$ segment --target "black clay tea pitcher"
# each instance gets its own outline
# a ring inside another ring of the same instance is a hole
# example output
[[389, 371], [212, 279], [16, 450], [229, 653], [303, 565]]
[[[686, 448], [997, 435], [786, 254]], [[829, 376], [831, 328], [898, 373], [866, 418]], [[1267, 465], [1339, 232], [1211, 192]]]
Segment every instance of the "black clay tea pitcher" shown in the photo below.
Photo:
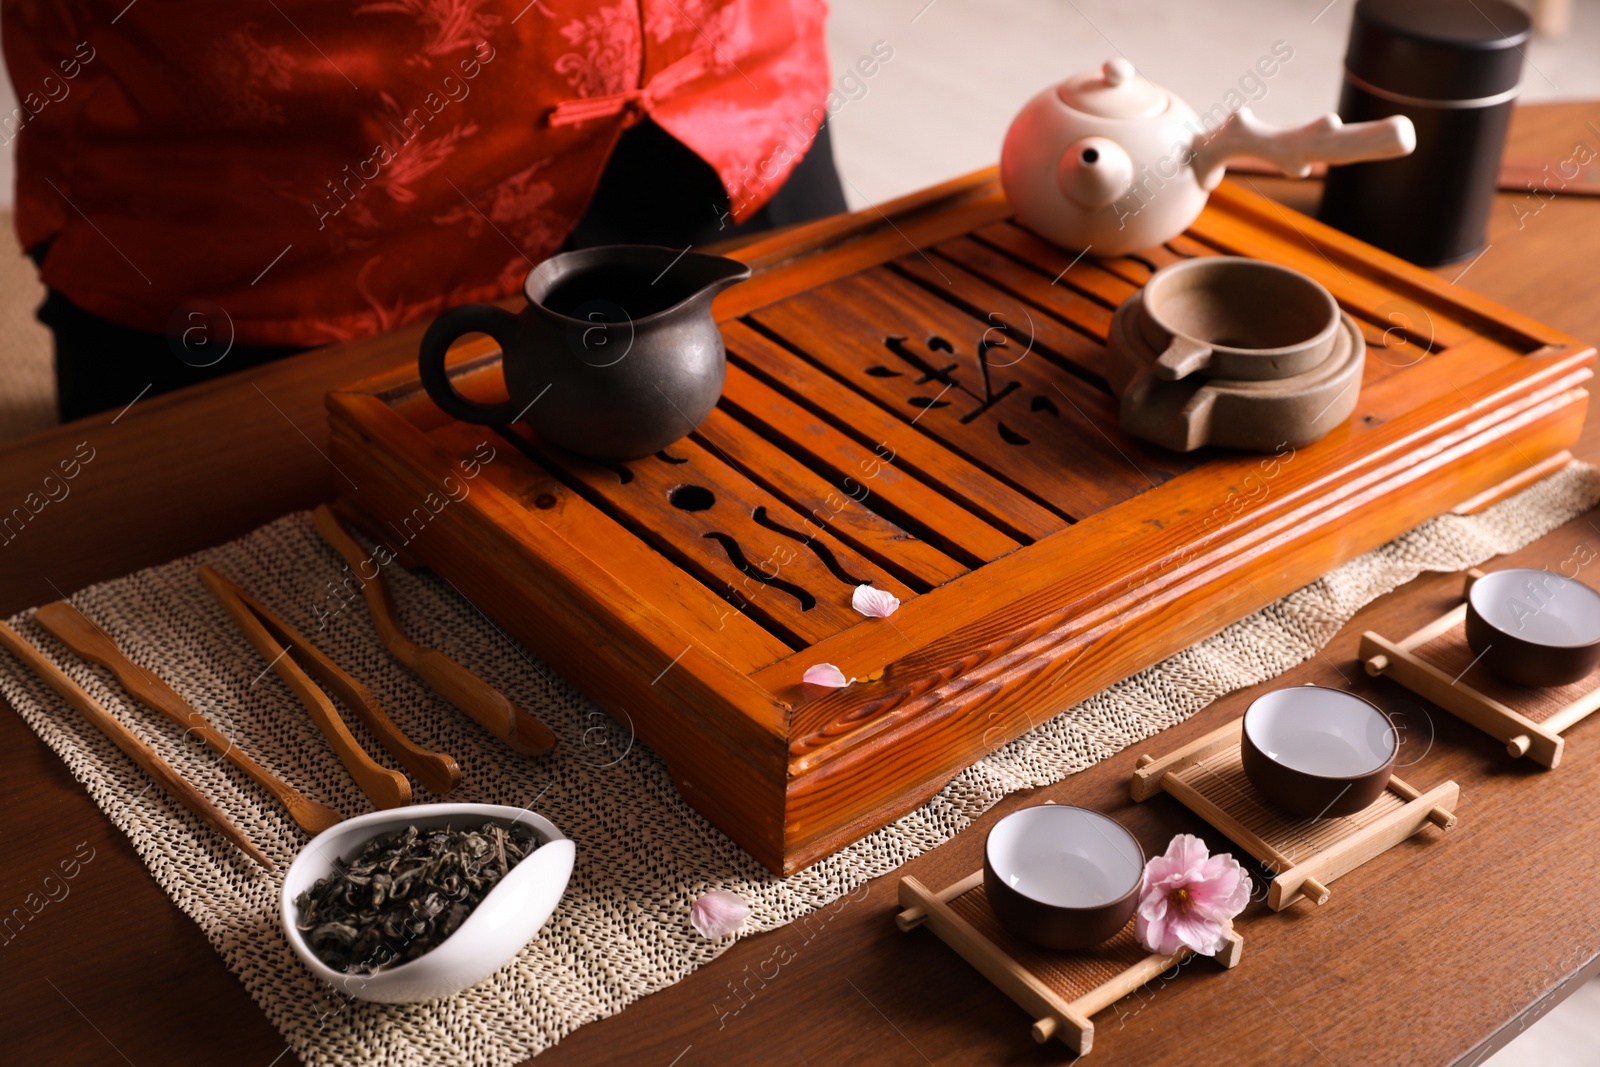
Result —
[[[532, 269], [523, 286], [528, 305], [516, 314], [492, 305], [470, 304], [447, 310], [431, 324], [420, 345], [420, 377], [429, 395], [447, 414], [464, 421], [494, 425], [524, 421], [547, 443], [595, 459], [624, 460], [645, 457], [684, 437], [710, 413], [722, 393], [726, 351], [710, 310], [716, 293], [751, 275], [747, 265], [724, 257], [654, 246], [602, 246], [557, 254]], [[508, 401], [485, 405], [465, 398], [452, 385], [444, 366], [446, 351], [457, 338], [473, 332], [485, 333], [500, 343]]]

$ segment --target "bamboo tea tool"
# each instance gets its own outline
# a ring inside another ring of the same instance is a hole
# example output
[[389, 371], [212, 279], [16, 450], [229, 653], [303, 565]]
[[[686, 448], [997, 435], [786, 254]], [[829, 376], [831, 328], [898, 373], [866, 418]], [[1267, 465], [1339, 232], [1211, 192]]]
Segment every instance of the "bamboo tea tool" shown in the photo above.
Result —
[[403, 774], [381, 767], [361, 747], [328, 697], [312, 679], [325, 686], [360, 719], [392, 755], [426, 787], [435, 792], [446, 793], [458, 785], [460, 773], [455, 758], [416, 746], [389, 718], [369, 690], [241, 588], [209, 566], [202, 566], [198, 573], [208, 589], [269, 664], [297, 694], [365, 794], [380, 807], [395, 807], [411, 803], [411, 787]]
[[1459, 801], [1459, 786], [1448, 780], [1423, 794], [1394, 775], [1384, 793], [1368, 807], [1351, 815], [1319, 819], [1288, 816], [1263, 801], [1243, 772], [1240, 753], [1242, 717], [1163, 757], [1140, 756], [1131, 787], [1132, 800], [1142, 801], [1164, 790], [1251, 854], [1274, 876], [1269, 889], [1268, 906], [1276, 912], [1303, 898], [1321, 905], [1330, 898], [1329, 883], [1432, 824], [1448, 832], [1458, 821], [1451, 808]]
[[344, 817], [338, 812], [307, 797], [253, 760], [209, 723], [204, 716], [158, 676], [141, 670], [106, 632], [73, 605], [63, 600], [38, 607], [34, 620], [76, 654], [109, 669], [131, 696], [185, 728], [272, 794], [302, 829], [314, 835], [340, 822]]
[[1466, 592], [1485, 573], [1475, 567], [1466, 572], [1462, 604], [1396, 643], [1370, 630], [1362, 635], [1358, 653], [1368, 675], [1389, 677], [1422, 698], [1436, 704], [1503, 743], [1511, 756], [1528, 758], [1551, 770], [1559, 764], [1564, 748], [1562, 732], [1600, 708], [1600, 673], [1567, 685], [1550, 688], [1523, 687], [1498, 680], [1478, 663], [1465, 638]]
[[556, 737], [545, 724], [515, 704], [500, 691], [437, 649], [421, 646], [408, 638], [400, 625], [399, 614], [381, 569], [368, 579], [363, 572], [369, 558], [326, 503], [315, 510], [314, 520], [321, 536], [355, 569], [376, 631], [392, 655], [439, 694], [517, 752], [534, 756], [548, 752], [556, 745]]
[[[1193, 956], [1186, 947], [1171, 955], [1147, 952], [1135, 939], [1133, 919], [1113, 938], [1091, 949], [1066, 951], [1041, 948], [1019, 940], [1001, 926], [986, 898], [982, 869], [936, 893], [914, 877], [903, 877], [898, 885], [901, 908], [894, 921], [903, 933], [925, 925], [1035, 1019], [1031, 1036], [1042, 1044], [1056, 1037], [1081, 1056], [1092, 1051], [1095, 1030], [1092, 1016]], [[1239, 962], [1244, 939], [1231, 929], [1225, 946], [1212, 958], [1229, 970]]]
[[274, 870], [274, 864], [228, 818], [153, 750], [123, 725], [106, 709], [10, 626], [0, 621], [0, 641], [38, 677], [49, 685], [174, 798], [209, 824], [266, 870]]

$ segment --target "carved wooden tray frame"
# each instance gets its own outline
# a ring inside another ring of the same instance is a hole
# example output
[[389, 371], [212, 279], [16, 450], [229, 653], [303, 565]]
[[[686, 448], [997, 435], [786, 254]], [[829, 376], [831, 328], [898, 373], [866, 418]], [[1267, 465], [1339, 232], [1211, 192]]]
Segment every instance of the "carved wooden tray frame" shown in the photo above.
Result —
[[[731, 358], [721, 407], [680, 445], [622, 471], [550, 453], [522, 426], [497, 430], [451, 422], [424, 395], [411, 366], [330, 394], [331, 457], [344, 475], [338, 487], [376, 536], [426, 563], [664, 757], [685, 799], [773, 871], [796, 871], [916, 807], [972, 762], [1065, 708], [1465, 500], [1482, 507], [1534, 477], [1577, 439], [1585, 415], [1592, 348], [1226, 182], [1186, 236], [1135, 257], [1082, 260], [1014, 225], [992, 169], [886, 206], [801, 227], [736, 250], [756, 271], [714, 305]], [[1293, 454], [1168, 453], [1124, 435], [1103, 378], [1104, 339], [1114, 308], [1166, 261], [1219, 253], [1252, 255], [1303, 270], [1327, 286], [1364, 329], [1370, 353], [1357, 412], [1326, 438]], [[485, 342], [458, 345], [454, 373], [463, 392], [492, 395], [499, 355]], [[896, 590], [905, 603], [891, 619], [862, 619], [848, 609], [854, 579]], [[804, 669], [831, 662], [858, 683], [835, 691], [801, 685]], [[683, 484], [707, 489], [709, 511], [666, 503]]]
[[[924, 925], [1034, 1018], [1030, 1034], [1040, 1045], [1056, 1037], [1081, 1057], [1092, 1051], [1096, 1029], [1091, 1017], [1193, 957], [1187, 947], [1171, 954], [1145, 953], [1133, 938], [1134, 920], [1105, 944], [1081, 951], [1053, 951], [1024, 944], [1000, 927], [984, 897], [982, 869], [935, 893], [914, 876], [903, 877], [898, 884], [901, 910], [894, 919], [903, 933]], [[1211, 958], [1226, 969], [1233, 969], [1242, 957], [1243, 937], [1230, 928], [1225, 946]]]
[[[1392, 642], [1371, 630], [1363, 633], [1358, 653], [1369, 676], [1385, 676], [1502, 742], [1512, 757], [1526, 757], [1551, 770], [1557, 766], [1564, 752], [1564, 731], [1600, 708], [1600, 676], [1595, 675], [1558, 690], [1527, 690], [1497, 682], [1471, 662], [1454, 677], [1417, 650], [1465, 624], [1465, 598], [1473, 583], [1485, 573], [1475, 567], [1466, 572], [1461, 604], [1400, 641]], [[1530, 717], [1530, 700], [1547, 700], [1553, 692], [1572, 697], [1535, 719]]]
[[1142, 801], [1164, 790], [1244, 849], [1272, 874], [1267, 903], [1276, 912], [1304, 898], [1323, 905], [1330, 897], [1329, 883], [1432, 824], [1447, 832], [1458, 822], [1452, 810], [1459, 800], [1459, 786], [1450, 780], [1422, 793], [1394, 775], [1385, 792], [1367, 808], [1350, 816], [1310, 819], [1287, 816], [1266, 805], [1244, 776], [1240, 759], [1242, 717], [1163, 757], [1140, 756], [1130, 789], [1133, 800]]

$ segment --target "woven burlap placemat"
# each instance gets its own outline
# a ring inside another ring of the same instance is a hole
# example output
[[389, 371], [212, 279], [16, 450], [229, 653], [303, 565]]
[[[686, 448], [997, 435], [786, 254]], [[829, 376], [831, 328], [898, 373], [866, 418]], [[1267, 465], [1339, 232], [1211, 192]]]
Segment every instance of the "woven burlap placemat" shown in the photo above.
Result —
[[[409, 634], [468, 665], [551, 725], [563, 743], [552, 758], [520, 758], [439, 699], [388, 656], [358, 598], [326, 618], [344, 563], [317, 535], [308, 514], [292, 514], [224, 546], [83, 590], [71, 599], [116, 638], [139, 666], [164, 678], [250, 754], [307, 794], [350, 815], [371, 809], [295, 697], [241, 636], [195, 577], [198, 564], [207, 562], [255, 593], [369, 687], [404, 730], [424, 746], [456, 755], [463, 780], [450, 799], [528, 806], [551, 819], [577, 843], [577, 865], [564, 899], [540, 935], [493, 978], [455, 997], [419, 1005], [392, 1006], [353, 1001], [316, 981], [292, 955], [275, 921], [281, 874], [307, 839], [267, 794], [152, 712], [133, 704], [107, 673], [72, 656], [23, 612], [11, 623], [204, 792], [280, 866], [276, 875], [256, 867], [158, 789], [101, 734], [8, 656], [0, 655], [0, 690], [128, 837], [162, 888], [195, 921], [300, 1058], [313, 1067], [459, 1065], [503, 1067], [542, 1050], [576, 1028], [683, 978], [728, 946], [703, 940], [687, 922], [692, 901], [711, 887], [734, 890], [751, 903], [750, 932], [783, 926], [947, 840], [1010, 791], [1055, 782], [1190, 716], [1229, 691], [1269, 679], [1316, 653], [1360, 607], [1425, 571], [1456, 571], [1519, 548], [1600, 502], [1600, 469], [1576, 464], [1475, 517], [1439, 517], [1188, 649], [1064, 712], [963, 772], [922, 808], [799, 874], [783, 880], [769, 874], [682, 801], [657, 757], [509, 638], [447, 584], [425, 572], [389, 574]], [[358, 724], [354, 731], [370, 751], [382, 750]]]

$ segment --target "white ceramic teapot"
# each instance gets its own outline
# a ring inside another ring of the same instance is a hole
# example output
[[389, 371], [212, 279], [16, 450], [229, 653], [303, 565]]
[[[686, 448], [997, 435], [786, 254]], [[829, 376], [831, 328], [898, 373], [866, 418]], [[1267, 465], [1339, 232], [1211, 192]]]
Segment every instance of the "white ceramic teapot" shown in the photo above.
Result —
[[1415, 130], [1405, 116], [1347, 125], [1332, 113], [1299, 128], [1277, 128], [1259, 122], [1248, 108], [1241, 108], [1212, 133], [1187, 103], [1138, 75], [1127, 59], [1117, 58], [1038, 93], [1012, 121], [1002, 149], [999, 175], [1017, 220], [1055, 243], [1100, 255], [1119, 255], [1160, 244], [1182, 233], [1200, 213], [1232, 157], [1249, 157], [1273, 164], [1292, 176], [1305, 177], [1313, 162], [1348, 163], [1404, 156], [1415, 148]]

